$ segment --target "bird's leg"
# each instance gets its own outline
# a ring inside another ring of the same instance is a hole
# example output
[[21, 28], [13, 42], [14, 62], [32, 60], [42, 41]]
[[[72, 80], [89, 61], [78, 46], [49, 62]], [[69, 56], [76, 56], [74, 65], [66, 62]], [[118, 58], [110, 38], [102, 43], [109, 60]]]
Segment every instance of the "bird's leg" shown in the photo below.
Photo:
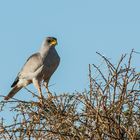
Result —
[[48, 98], [52, 97], [52, 94], [49, 90], [48, 86], [48, 82], [44, 82], [44, 85], [46, 89], [46, 91], [48, 94]]
[[40, 96], [40, 100], [42, 104], [43, 102], [43, 95], [42, 94], [40, 82], [36, 79], [34, 77], [33, 82], [33, 83], [36, 88], [37, 89]]

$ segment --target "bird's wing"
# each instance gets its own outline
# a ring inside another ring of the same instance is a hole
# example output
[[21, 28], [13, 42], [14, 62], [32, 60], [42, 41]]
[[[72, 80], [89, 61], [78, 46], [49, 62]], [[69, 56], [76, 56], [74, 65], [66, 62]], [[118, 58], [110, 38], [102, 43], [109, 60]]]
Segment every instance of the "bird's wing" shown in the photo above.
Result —
[[29, 73], [33, 73], [41, 67], [43, 63], [42, 62], [42, 58], [40, 54], [41, 53], [36, 53], [34, 54], [29, 57], [19, 73], [18, 74], [18, 75], [15, 80], [11, 86], [12, 87], [14, 87], [18, 82], [20, 77], [24, 78], [25, 77], [29, 75]]

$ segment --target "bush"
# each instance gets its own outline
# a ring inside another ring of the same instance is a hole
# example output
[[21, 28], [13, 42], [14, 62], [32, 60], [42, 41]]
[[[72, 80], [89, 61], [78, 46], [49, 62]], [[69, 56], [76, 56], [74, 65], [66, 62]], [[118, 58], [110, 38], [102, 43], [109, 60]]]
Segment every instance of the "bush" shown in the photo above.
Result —
[[[0, 101], [1, 108], [1, 112], [5, 110], [7, 104], [11, 105], [11, 111], [15, 112], [16, 114], [13, 120], [10, 125], [6, 125], [3, 118], [1, 118], [0, 129], [0, 139], [31, 139], [42, 140], [40, 139], [55, 140], [59, 139], [62, 140], [140, 140], [140, 73], [136, 72], [135, 67], [134, 69], [131, 65], [132, 56], [134, 53], [133, 49], [129, 56], [125, 55], [122, 55], [117, 65], [113, 65], [110, 60], [99, 53], [97, 53], [103, 60], [104, 63], [100, 66], [97, 66], [93, 64], [89, 64], [89, 90], [86, 90], [81, 93], [78, 92], [73, 94], [63, 94], [58, 96], [56, 95], [52, 97], [48, 98], [43, 98], [43, 104], [34, 101], [28, 102], [20, 100], [14, 99], [10, 101]], [[27, 89], [31, 93], [34, 95], [33, 99], [39, 97]], [[106, 66], [106, 72], [103, 72]]]

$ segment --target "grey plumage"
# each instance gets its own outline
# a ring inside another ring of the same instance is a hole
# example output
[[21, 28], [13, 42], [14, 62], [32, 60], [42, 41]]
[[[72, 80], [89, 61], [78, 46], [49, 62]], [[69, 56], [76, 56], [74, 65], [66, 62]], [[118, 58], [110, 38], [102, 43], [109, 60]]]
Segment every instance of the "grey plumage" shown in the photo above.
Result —
[[60, 58], [55, 48], [55, 46], [57, 43], [57, 39], [53, 37], [47, 37], [43, 42], [39, 51], [36, 53], [30, 56], [17, 76], [15, 80], [11, 86], [12, 88], [8, 95], [5, 98], [5, 100], [7, 100], [11, 98], [21, 89], [32, 83], [34, 84], [34, 85], [37, 89], [39, 93], [41, 98], [42, 98], [41, 85], [42, 80], [48, 92], [48, 84], [51, 77], [53, 73], [54, 73], [58, 66], [60, 61]]

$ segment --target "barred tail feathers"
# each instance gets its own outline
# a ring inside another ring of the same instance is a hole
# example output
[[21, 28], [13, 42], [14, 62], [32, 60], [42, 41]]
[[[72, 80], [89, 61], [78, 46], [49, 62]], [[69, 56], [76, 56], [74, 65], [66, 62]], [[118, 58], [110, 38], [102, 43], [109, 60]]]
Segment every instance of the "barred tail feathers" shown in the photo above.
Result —
[[13, 87], [9, 93], [4, 99], [4, 100], [8, 100], [14, 96], [18, 91], [22, 89], [22, 87], [14, 86], [16, 87]]

